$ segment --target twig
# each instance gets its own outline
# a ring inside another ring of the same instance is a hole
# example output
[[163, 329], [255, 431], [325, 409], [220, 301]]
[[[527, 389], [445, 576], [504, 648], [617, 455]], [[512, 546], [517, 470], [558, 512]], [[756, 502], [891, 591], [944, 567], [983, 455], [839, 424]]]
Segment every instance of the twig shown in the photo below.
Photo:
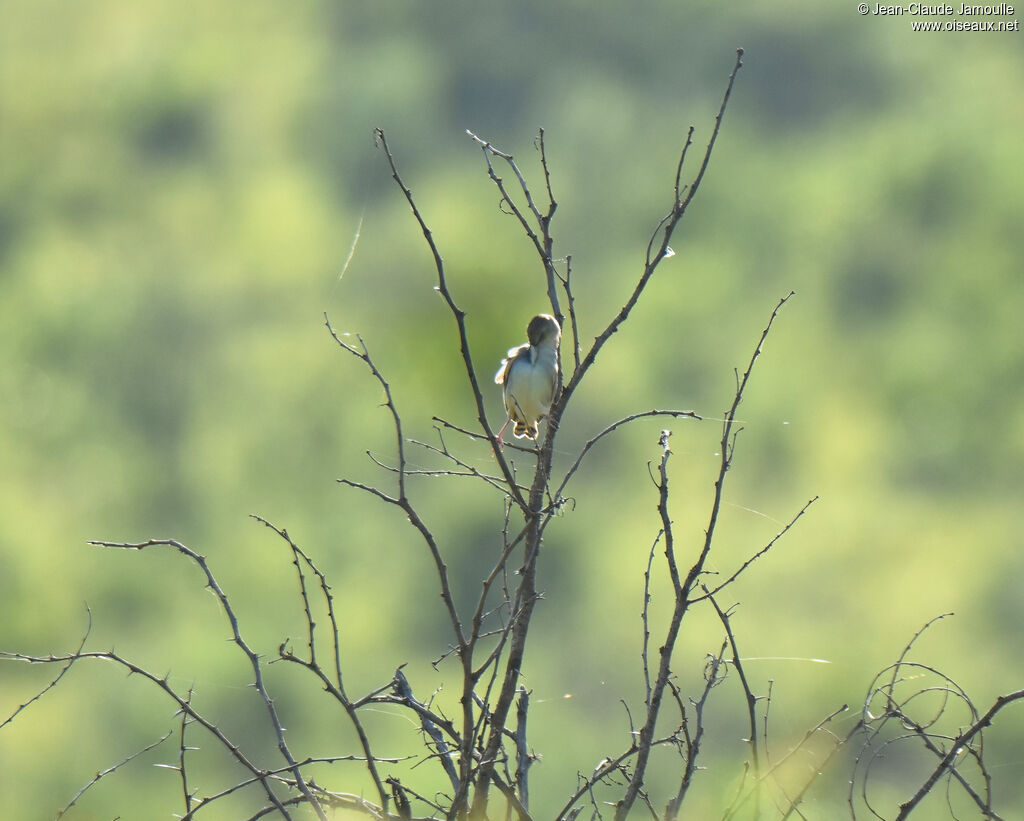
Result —
[[[60, 681], [79, 657], [92, 630], [92, 613], [90, 607], [86, 605], [87, 622], [86, 627], [77, 649], [68, 659], [56, 677], [27, 701], [16, 708], [0, 725], [0, 729], [10, 723], [23, 711], [32, 704], [40, 699]], [[0, 653], [0, 657], [9, 657], [9, 654]]]
[[682, 620], [691, 602], [689, 595], [704, 568], [714, 540], [726, 475], [731, 465], [735, 442], [734, 426], [737, 410], [741, 402], [755, 364], [761, 353], [764, 343], [781, 308], [792, 295], [792, 291], [776, 305], [742, 376], [737, 378], [737, 386], [732, 403], [724, 418], [721, 442], [719, 472], [715, 481], [713, 502], [702, 549], [683, 580], [680, 575], [675, 560], [671, 536], [671, 521], [668, 514], [668, 478], [665, 470], [668, 454], [666, 430], [662, 435], [663, 457], [659, 467], [659, 496], [658, 509], [666, 539], [665, 550], [669, 571], [676, 597], [673, 611], [661, 650], [662, 656], [648, 711], [648, 716], [641, 733], [637, 763], [628, 787], [616, 810], [616, 821], [625, 821], [642, 788], [649, 752], [649, 744], [658, 715], [662, 695], [669, 676], [669, 663]]
[[336, 332], [325, 314], [325, 324], [338, 345], [365, 363], [385, 392], [385, 405], [391, 414], [395, 431], [398, 461], [397, 474], [398, 496], [390, 496], [377, 488], [344, 478], [337, 481], [352, 487], [363, 490], [403, 510], [406, 514], [410, 523], [420, 534], [427, 546], [435, 565], [442, 591], [442, 597], [451, 625], [460, 645], [464, 644], [463, 630], [452, 595], [447, 569], [434, 535], [421, 518], [406, 494], [406, 461], [401, 419], [391, 394], [390, 386], [375, 365], [363, 340], [357, 336], [360, 344], [359, 349], [343, 341]]
[[795, 516], [763, 547], [750, 557], [732, 574], [725, 580], [709, 591], [705, 587], [706, 595], [694, 598], [693, 603], [699, 602], [718, 594], [723, 589], [734, 581], [752, 564], [767, 553], [797, 522], [803, 516], [813, 503], [817, 501], [819, 497], [815, 496], [807, 502]]
[[674, 549], [674, 534], [668, 510], [669, 484], [667, 465], [671, 452], [669, 445], [670, 431], [662, 431], [659, 441], [662, 453], [658, 468], [659, 480], [658, 488], [659, 494], [658, 509], [663, 537], [664, 550], [674, 593], [674, 605], [664, 641], [659, 649], [660, 656], [658, 670], [647, 707], [646, 719], [639, 732], [635, 767], [623, 797], [616, 807], [615, 821], [625, 821], [643, 786], [662, 699], [671, 673], [670, 667], [672, 654], [682, 621], [688, 605], [686, 591], [681, 585]]
[[[332, 792], [310, 782], [310, 786], [326, 806], [353, 809], [361, 811], [375, 819], [384, 819], [387, 813], [384, 809], [362, 798], [342, 793]], [[196, 802], [196, 806], [188, 813], [180, 817], [180, 821], [193, 821], [201, 811], [218, 801], [257, 783], [258, 777], [250, 777]], [[342, 762], [366, 762], [365, 757], [346, 755], [341, 756], [307, 757], [299, 762], [299, 767], [307, 767], [314, 764], [330, 764]], [[282, 777], [291, 770], [287, 766], [262, 773], [260, 777], [268, 777], [284, 785], [295, 788], [295, 780]], [[387, 763], [399, 763], [408, 759], [397, 757], [380, 757], [377, 761]], [[303, 801], [301, 796], [283, 800], [284, 805], [297, 805]], [[252, 817], [261, 817], [275, 811], [272, 806]]]
[[653, 410], [631, 414], [612, 423], [586, 442], [554, 492], [554, 497], [559, 498], [569, 482], [578, 470], [585, 457], [594, 446], [605, 437], [624, 425], [639, 419], [657, 417], [689, 418], [700, 421], [702, 417], [693, 411], [651, 409]]
[[645, 705], [650, 706], [652, 689], [650, 675], [648, 650], [650, 637], [649, 612], [651, 599], [650, 588], [652, 566], [657, 547], [664, 532], [659, 531], [653, 543], [649, 552], [648, 560], [644, 575], [644, 586], [641, 619], [643, 630], [641, 653], [642, 670], [645, 688]]
[[[179, 752], [177, 769], [181, 783], [185, 813], [187, 815], [191, 812], [194, 799], [193, 791], [189, 789], [188, 778], [188, 773], [186, 765], [186, 753], [199, 748], [186, 745], [186, 734], [189, 724], [189, 714], [185, 711], [180, 711], [181, 718], [179, 736]], [[194, 687], [190, 687], [185, 699], [188, 705], [191, 706], [194, 693]]]
[[680, 707], [681, 723], [679, 730], [683, 735], [682, 741], [685, 747], [685, 764], [679, 788], [666, 807], [665, 814], [666, 821], [675, 821], [696, 772], [698, 759], [705, 731], [704, 711], [712, 689], [721, 681], [724, 674], [720, 673], [724, 666], [724, 659], [727, 643], [724, 639], [717, 655], [710, 656], [705, 669], [705, 686], [699, 699], [693, 703], [696, 729], [692, 734], [677, 687], [670, 682], [672, 693]]
[[[751, 749], [751, 765], [754, 779], [759, 780], [760, 770], [760, 757], [758, 745], [758, 732], [756, 710], [756, 704], [757, 700], [751, 689], [742, 664], [734, 633], [731, 626], [729, 614], [722, 610], [712, 594], [706, 586], [702, 586], [725, 630], [733, 655], [730, 663], [736, 670], [740, 680], [746, 703], [748, 717], [749, 731], [747, 740]], [[755, 804], [754, 817], [758, 816], [760, 812], [756, 797]]]
[[133, 753], [117, 763], [99, 772], [84, 786], [80, 789], [63, 809], [58, 812], [56, 819], [62, 818], [88, 790], [106, 776], [126, 765], [135, 759], [158, 746], [170, 737], [173, 731], [167, 731], [160, 739]]
[[530, 755], [527, 738], [527, 720], [530, 691], [521, 686], [517, 703], [517, 721], [514, 736], [516, 751], [516, 772], [515, 783], [519, 800], [524, 808], [529, 808], [529, 797], [528, 772], [534, 758]]
[[430, 738], [437, 756], [450, 780], [453, 790], [459, 790], [459, 776], [452, 759], [451, 752], [447, 742], [437, 726], [444, 725], [455, 742], [457, 747], [460, 746], [460, 740], [454, 726], [432, 713], [420, 702], [414, 697], [411, 687], [400, 666], [395, 672], [394, 683], [395, 693], [401, 698], [402, 702], [414, 708], [421, 718], [421, 728], [426, 736]]
[[375, 137], [385, 154], [392, 176], [404, 195], [430, 249], [438, 279], [438, 290], [449, 308], [456, 323], [459, 340], [459, 347], [475, 404], [479, 423], [490, 444], [493, 453], [509, 486], [511, 495], [521, 507], [525, 507], [525, 501], [517, 487], [500, 445], [488, 422], [483, 395], [472, 359], [466, 328], [466, 314], [456, 303], [448, 285], [443, 260], [430, 231], [416, 204], [411, 191], [401, 177], [383, 130], [378, 128], [375, 132]]
[[[297, 573], [307, 626], [309, 658], [303, 665], [315, 672], [345, 711], [356, 733], [365, 756], [368, 772], [375, 786], [382, 806], [387, 807], [387, 796], [382, 779], [376, 765], [377, 757], [373, 754], [368, 735], [357, 713], [357, 707], [348, 696], [345, 690], [340, 661], [340, 635], [331, 592], [325, 576], [307, 554], [294, 542], [285, 529], [278, 527], [259, 515], [252, 513], [251, 517], [273, 531], [288, 544]], [[312, 614], [302, 564], [310, 568], [317, 577], [322, 595], [326, 604], [331, 631], [335, 681], [330, 681], [317, 660], [315, 641], [315, 621]], [[284, 660], [299, 660], [284, 650], [282, 645], [278, 655]]]
[[[429, 470], [425, 469], [417, 470], [406, 470], [406, 476], [414, 475], [430, 477], [449, 476], [479, 479], [489, 486], [496, 489], [504, 495], [508, 494], [507, 486], [503, 478], [486, 474], [476, 468], [454, 454], [447, 448], [442, 437], [442, 447], [413, 439], [408, 440], [410, 444], [414, 444], [451, 461], [459, 467], [463, 468], [463, 471], [447, 470]], [[517, 485], [520, 491], [529, 491], [525, 486]], [[396, 471], [398, 469], [388, 467], [387, 470]]]
[[[600, 351], [610, 338], [628, 318], [658, 266], [665, 257], [673, 232], [695, 196], [708, 166], [737, 74], [742, 65], [743, 50], [738, 48], [735, 64], [729, 76], [726, 88], [698, 174], [682, 196], [677, 184], [673, 203], [670, 212], [661, 222], [656, 232], [661, 231], [662, 237], [658, 253], [652, 258], [649, 251], [642, 273], [632, 292], [619, 312], [596, 339], [556, 401], [552, 414], [560, 417], [561, 411], [595, 361]], [[678, 168], [682, 166], [690, 139], [688, 135], [686, 145], [681, 153]]]
[[[798, 812], [797, 808], [807, 791], [836, 754], [860, 729], [859, 723], [843, 738], [824, 728], [835, 718], [848, 710], [848, 705], [844, 704], [821, 720], [815, 727], [807, 731], [801, 741], [797, 744], [762, 776], [762, 780], [772, 775], [813, 737], [820, 731], [825, 731], [834, 739], [835, 743], [823, 761], [813, 768], [811, 775], [790, 802], [789, 806], [780, 821], [786, 821], [793, 812]], [[733, 817], [730, 813], [726, 819]]]
[[[468, 438], [480, 441], [489, 441], [487, 436], [467, 429], [436, 416], [431, 419], [446, 428], [461, 434]], [[524, 445], [512, 440], [511, 442], [505, 442], [505, 448], [521, 451], [522, 453], [537, 454], [537, 447], [534, 445]]]
[[[554, 314], [561, 326], [564, 319], [559, 303], [556, 286], [557, 274], [554, 269], [552, 257], [553, 240], [549, 229], [557, 205], [552, 192], [544, 139], [544, 131], [540, 128], [537, 140], [548, 198], [547, 212], [542, 213], [536, 204], [524, 177], [512, 155], [499, 150], [490, 143], [467, 129], [467, 135], [480, 146], [484, 154], [489, 176], [498, 189], [504, 202], [517, 219], [535, 248], [544, 267], [548, 298]], [[491, 160], [492, 156], [503, 159], [517, 178], [528, 208], [539, 228], [540, 235], [535, 232], [526, 216], [509, 194], [502, 179], [495, 171]]]
[[35, 664], [63, 663], [80, 659], [92, 659], [114, 663], [125, 668], [129, 673], [138, 675], [155, 685], [172, 699], [181, 711], [185, 713], [214, 737], [219, 744], [224, 747], [239, 764], [253, 775], [255, 779], [263, 788], [271, 804], [280, 811], [286, 819], [291, 817], [285, 809], [285, 804], [278, 799], [270, 787], [269, 780], [264, 771], [249, 760], [239, 747], [232, 742], [218, 727], [195, 710], [187, 699], [175, 692], [168, 683], [167, 678], [158, 676], [122, 657], [113, 650], [107, 651], [80, 651], [70, 655], [58, 656], [33, 656], [26, 654], [10, 652], [0, 652], [0, 659]]

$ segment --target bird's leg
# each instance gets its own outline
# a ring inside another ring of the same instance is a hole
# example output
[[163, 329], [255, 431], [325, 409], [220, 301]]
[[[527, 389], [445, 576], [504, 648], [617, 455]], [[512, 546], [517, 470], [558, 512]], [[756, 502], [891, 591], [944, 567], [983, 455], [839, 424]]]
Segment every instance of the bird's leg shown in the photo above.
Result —
[[497, 434], [497, 440], [499, 445], [499, 449], [503, 451], [504, 447], [503, 434], [508, 425], [512, 420], [511, 416], [508, 416], [505, 422]]

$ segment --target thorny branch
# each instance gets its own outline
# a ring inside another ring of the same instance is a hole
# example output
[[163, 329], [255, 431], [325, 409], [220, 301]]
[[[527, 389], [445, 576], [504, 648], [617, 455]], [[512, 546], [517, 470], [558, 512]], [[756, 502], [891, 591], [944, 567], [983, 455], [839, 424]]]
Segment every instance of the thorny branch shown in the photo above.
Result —
[[118, 770], [161, 744], [171, 736], [173, 731], [169, 731], [156, 741], [129, 755], [117, 763], [99, 772], [85, 785], [77, 792], [62, 810], [57, 813], [56, 820], [64, 817], [67, 813], [87, 791], [105, 777]]
[[448, 285], [443, 259], [436, 245], [432, 234], [420, 212], [411, 192], [400, 175], [383, 130], [378, 128], [375, 132], [376, 139], [384, 152], [393, 178], [405, 197], [429, 247], [434, 263], [438, 280], [437, 288], [448, 306], [457, 326], [460, 352], [477, 411], [478, 421], [491, 446], [492, 452], [510, 488], [511, 495], [524, 510], [526, 503], [517, 487], [509, 466], [504, 457], [502, 449], [487, 420], [484, 398], [473, 362], [466, 327], [466, 314], [456, 303]]
[[9, 724], [23, 711], [39, 700], [48, 692], [56, 686], [70, 669], [81, 653], [87, 641], [92, 629], [92, 611], [87, 605], [86, 609], [87, 617], [87, 624], [77, 649], [64, 664], [57, 676], [27, 701], [18, 706], [0, 725], [0, 729]]
[[[253, 515], [254, 519], [273, 531], [288, 544], [292, 554], [292, 563], [296, 569], [307, 627], [308, 660], [301, 660], [282, 643], [278, 653], [280, 659], [297, 663], [313, 672], [322, 682], [325, 690], [332, 695], [345, 711], [357, 736], [366, 761], [369, 774], [376, 788], [381, 807], [387, 808], [388, 797], [377, 765], [378, 757], [373, 753], [368, 735], [362, 721], [357, 712], [359, 706], [351, 700], [345, 690], [341, 666], [340, 635], [333, 597], [325, 576], [311, 559], [292, 539], [286, 530], [279, 528], [261, 516]], [[316, 623], [311, 608], [304, 567], [316, 576], [327, 609], [332, 643], [333, 680], [319, 663], [316, 646]]]
[[[733, 69], [729, 76], [725, 92], [699, 170], [693, 181], [684, 189], [680, 189], [679, 180], [693, 133], [691, 126], [678, 161], [673, 202], [668, 214], [662, 218], [649, 243], [643, 270], [632, 292], [621, 309], [595, 340], [569, 381], [564, 387], [561, 396], [551, 412], [559, 415], [606, 343], [628, 318], [660, 264], [668, 255], [671, 240], [674, 232], [696, 194], [709, 164], [737, 74], [742, 65], [743, 49], [738, 49]], [[660, 234], [658, 249], [652, 256], [651, 250]]]
[[[283, 801], [276, 794], [271, 783], [277, 779], [253, 763], [238, 746], [209, 719], [200, 713], [192, 706], [190, 698], [178, 694], [170, 685], [166, 677], [161, 677], [133, 663], [113, 650], [105, 651], [80, 651], [65, 655], [34, 656], [12, 652], [1, 652], [0, 658], [12, 661], [19, 661], [32, 664], [43, 664], [76, 662], [82, 659], [90, 659], [108, 662], [124, 668], [131, 674], [137, 675], [148, 681], [169, 696], [177, 705], [179, 710], [205, 729], [253, 778], [253, 783], [258, 784], [262, 787], [269, 805], [278, 810], [283, 818], [291, 819]], [[289, 762], [289, 768], [299, 768], [297, 763]]]
[[[231, 628], [232, 640], [249, 661], [254, 675], [254, 685], [267, 711], [269, 720], [276, 737], [278, 750], [287, 763], [294, 778], [297, 788], [322, 821], [326, 821], [327, 816], [308, 784], [284, 737], [285, 732], [273, 700], [267, 690], [259, 655], [248, 645], [241, 635], [238, 619], [228, 598], [213, 575], [204, 557], [177, 540], [151, 540], [139, 543], [91, 541], [92, 545], [116, 549], [143, 550], [154, 547], [172, 547], [193, 561], [205, 573], [207, 587], [215, 594]], [[157, 682], [178, 702], [180, 708], [199, 720], [198, 715], [192, 712], [190, 704], [171, 691], [165, 679]], [[150, 674], [116, 657], [111, 653], [108, 658], [124, 664], [132, 670], [150, 677]], [[268, 784], [264, 782], [268, 797], [276, 805], [280, 805]], [[285, 807], [277, 806], [283, 813]], [[206, 729], [216, 730], [212, 725]]]
[[[561, 281], [564, 287], [568, 287], [568, 273], [563, 280], [556, 272], [552, 255], [553, 239], [549, 229], [557, 206], [552, 190], [543, 131], [542, 127], [537, 138], [537, 147], [540, 154], [548, 200], [547, 210], [542, 213], [536, 203], [522, 172], [511, 155], [498, 149], [467, 129], [468, 136], [482, 148], [489, 175], [501, 194], [501, 202], [517, 219], [535, 248], [544, 266], [548, 297], [555, 317], [561, 326], [564, 321], [559, 302], [556, 281]], [[501, 176], [496, 173], [491, 158], [496, 157], [504, 161], [516, 177], [525, 200], [527, 209], [534, 219], [530, 220], [509, 193]], [[537, 231], [533, 227], [533, 222], [537, 223]]]

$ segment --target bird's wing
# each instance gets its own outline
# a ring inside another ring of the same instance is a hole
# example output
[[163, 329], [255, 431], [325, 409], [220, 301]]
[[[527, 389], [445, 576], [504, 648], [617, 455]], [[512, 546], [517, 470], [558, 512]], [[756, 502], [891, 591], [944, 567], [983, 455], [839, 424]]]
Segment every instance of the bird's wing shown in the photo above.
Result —
[[510, 366], [511, 366], [512, 359], [503, 359], [497, 372], [494, 378], [494, 382], [499, 385], [503, 385], [505, 381]]
[[508, 350], [507, 358], [503, 359], [499, 368], [494, 378], [495, 383], [501, 385], [505, 384], [508, 373], [514, 361], [524, 352], [528, 353], [530, 347], [528, 343]]

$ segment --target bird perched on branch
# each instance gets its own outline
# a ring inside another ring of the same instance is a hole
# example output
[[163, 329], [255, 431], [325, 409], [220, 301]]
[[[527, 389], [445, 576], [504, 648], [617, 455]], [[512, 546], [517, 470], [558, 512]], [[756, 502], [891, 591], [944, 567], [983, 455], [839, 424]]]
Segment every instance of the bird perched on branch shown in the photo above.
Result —
[[538, 439], [538, 422], [547, 415], [554, 399], [558, 380], [558, 362], [557, 353], [560, 337], [560, 327], [553, 315], [542, 314], [532, 317], [527, 329], [528, 343], [509, 350], [495, 377], [495, 383], [504, 386], [504, 403], [509, 417], [498, 433], [499, 442], [509, 422], [514, 423], [513, 432], [516, 438]]

